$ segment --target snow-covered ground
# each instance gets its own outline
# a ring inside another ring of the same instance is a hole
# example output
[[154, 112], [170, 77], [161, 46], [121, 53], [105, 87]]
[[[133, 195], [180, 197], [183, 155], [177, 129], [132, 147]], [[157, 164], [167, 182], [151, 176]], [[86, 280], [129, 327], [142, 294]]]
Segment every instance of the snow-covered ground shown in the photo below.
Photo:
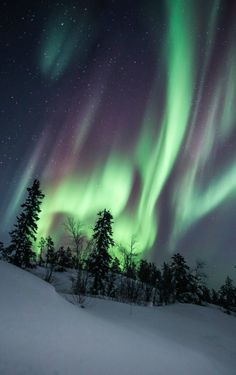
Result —
[[222, 313], [216, 309], [182, 304], [153, 308], [132, 306], [132, 312], [129, 305], [95, 299], [90, 299], [85, 309], [73, 305], [57, 294], [53, 287], [31, 274], [6, 263], [0, 262], [0, 375], [33, 375], [37, 374], [90, 375], [150, 375], [179, 375], [232, 375], [236, 373], [236, 318]]

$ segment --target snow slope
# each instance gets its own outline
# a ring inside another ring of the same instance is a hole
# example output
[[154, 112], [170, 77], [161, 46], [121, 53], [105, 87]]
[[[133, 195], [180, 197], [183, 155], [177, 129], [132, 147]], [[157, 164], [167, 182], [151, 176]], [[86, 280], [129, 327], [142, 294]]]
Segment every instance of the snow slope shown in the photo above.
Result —
[[193, 375], [197, 374], [208, 375], [235, 375], [236, 359], [236, 319], [221, 312], [213, 309], [183, 304], [157, 308], [133, 307], [131, 315], [129, 305], [93, 299], [84, 310], [71, 304], [56, 293], [53, 287], [31, 274], [6, 263], [0, 262], [0, 375], [52, 375], [75, 375], [116, 375], [121, 374], [128, 375], [172, 375]]

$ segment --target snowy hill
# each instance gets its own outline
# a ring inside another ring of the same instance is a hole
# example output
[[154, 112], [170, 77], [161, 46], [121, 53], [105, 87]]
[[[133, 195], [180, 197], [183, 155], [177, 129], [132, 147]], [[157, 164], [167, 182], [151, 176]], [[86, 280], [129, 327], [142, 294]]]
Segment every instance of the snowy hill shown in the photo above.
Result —
[[6, 263], [0, 262], [0, 375], [47, 375], [51, 374], [64, 375], [71, 375], [75, 374], [84, 375], [134, 375], [172, 375], [193, 375], [197, 374], [208, 375], [235, 375], [236, 361], [236, 317], [228, 316], [215, 309], [182, 304], [156, 308], [138, 307], [133, 307], [131, 315], [129, 305], [95, 299], [91, 300], [85, 310], [71, 304], [56, 293], [53, 287], [31, 274]]

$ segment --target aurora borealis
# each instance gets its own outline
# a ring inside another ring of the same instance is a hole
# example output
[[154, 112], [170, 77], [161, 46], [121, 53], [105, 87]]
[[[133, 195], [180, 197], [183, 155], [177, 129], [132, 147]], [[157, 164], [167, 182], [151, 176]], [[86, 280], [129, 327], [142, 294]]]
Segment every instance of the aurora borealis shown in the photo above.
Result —
[[64, 234], [63, 222], [66, 215], [73, 215], [84, 223], [89, 233], [99, 210], [110, 209], [114, 217], [114, 236], [117, 243], [128, 244], [132, 236], [136, 237], [138, 251], [153, 260], [158, 261], [178, 250], [191, 259], [201, 258], [216, 268], [219, 274], [236, 263], [236, 128], [235, 102], [236, 98], [236, 5], [233, 1], [213, 0], [194, 0], [128, 1], [104, 0], [100, 1], [69, 1], [55, 2], [39, 1], [35, 4], [24, 2], [12, 9], [8, 3], [3, 3], [1, 15], [2, 43], [1, 75], [2, 79], [0, 166], [1, 176], [1, 237], [7, 240], [6, 234], [13, 224], [27, 187], [35, 177], [39, 178], [46, 197], [43, 203], [39, 231], [40, 235], [51, 235], [59, 243]]

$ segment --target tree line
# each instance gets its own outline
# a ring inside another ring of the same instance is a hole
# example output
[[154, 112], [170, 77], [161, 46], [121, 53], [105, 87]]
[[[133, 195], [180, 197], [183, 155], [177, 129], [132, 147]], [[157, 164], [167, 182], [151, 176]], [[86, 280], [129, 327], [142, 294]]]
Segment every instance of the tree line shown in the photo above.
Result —
[[45, 281], [52, 282], [54, 271], [63, 272], [69, 269], [76, 269], [76, 276], [72, 280], [72, 292], [82, 301], [85, 295], [105, 296], [118, 301], [139, 304], [159, 305], [180, 302], [200, 304], [213, 303], [221, 306], [228, 312], [236, 309], [236, 289], [228, 275], [225, 282], [218, 290], [208, 288], [206, 284], [207, 277], [204, 271], [204, 263], [198, 262], [192, 270], [188, 265], [184, 257], [179, 253], [172, 255], [170, 262], [165, 262], [159, 269], [155, 264], [144, 259], [140, 259], [136, 251], [136, 241], [132, 237], [129, 249], [116, 243], [119, 257], [110, 254], [115, 244], [112, 231], [113, 219], [111, 212], [106, 209], [98, 213], [98, 217], [93, 229], [92, 238], [88, 239], [84, 234], [81, 222], [69, 216], [65, 223], [65, 228], [71, 239], [72, 246], [55, 248], [54, 242], [51, 236], [39, 240], [37, 255], [32, 246], [36, 240], [40, 208], [44, 195], [41, 190], [39, 180], [34, 180], [32, 186], [27, 189], [28, 194], [25, 202], [21, 205], [22, 211], [17, 217], [13, 230], [9, 233], [11, 240], [10, 245], [6, 247], [0, 241], [0, 258], [24, 269], [35, 267], [43, 267], [45, 271]]

